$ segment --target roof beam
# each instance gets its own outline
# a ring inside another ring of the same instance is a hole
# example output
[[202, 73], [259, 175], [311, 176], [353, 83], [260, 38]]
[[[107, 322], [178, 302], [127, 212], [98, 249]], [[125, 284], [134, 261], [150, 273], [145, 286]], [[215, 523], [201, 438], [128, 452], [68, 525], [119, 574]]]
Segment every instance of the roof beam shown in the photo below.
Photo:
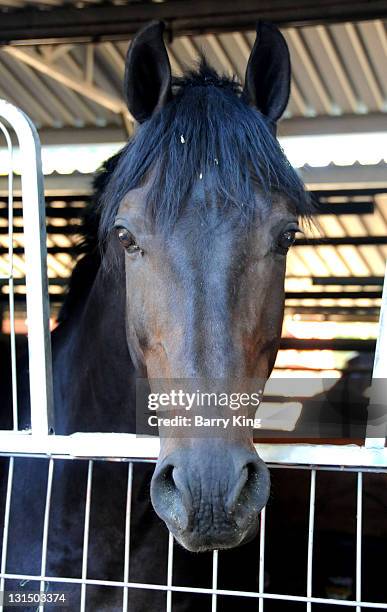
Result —
[[42, 73], [74, 91], [90, 99], [94, 102], [117, 114], [128, 113], [126, 105], [121, 97], [117, 96], [113, 96], [93, 84], [82, 79], [77, 79], [57, 67], [35, 51], [31, 50], [26, 50], [15, 47], [8, 46], [3, 48], [8, 54], [27, 65]]
[[[279, 137], [298, 136], [355, 133], [386, 131], [387, 113], [370, 113], [365, 116], [361, 115], [343, 115], [339, 117], [326, 117], [306, 118], [296, 117], [282, 120], [279, 124]], [[120, 142], [125, 143], [127, 139], [127, 133], [125, 129], [115, 125], [101, 127], [90, 127], [42, 128], [38, 131], [42, 145], [81, 144], [92, 144]]]
[[365, 133], [386, 131], [387, 119], [387, 114], [384, 112], [375, 112], [364, 115], [352, 114], [345, 114], [338, 116], [321, 116], [308, 118], [306, 117], [298, 117], [282, 120], [279, 124], [279, 136], [300, 136], [321, 135], [336, 134]]
[[269, 20], [282, 25], [291, 25], [322, 24], [343, 21], [353, 21], [385, 17], [387, 10], [387, 0], [325, 0], [323, 10], [320, 2], [308, 0], [262, 0], [258, 3], [254, 0], [187, 0], [170, 0], [166, 2], [139, 2], [122, 5], [105, 4], [100, 6], [89, 6], [82, 8], [71, 6], [53, 8], [49, 11], [42, 11], [36, 8], [28, 8], [2, 14], [0, 28], [0, 41], [5, 44], [32, 41], [43, 41], [53, 43], [67, 41], [86, 41], [127, 39], [145, 23], [153, 19], [164, 20], [171, 35], [187, 35], [252, 29], [259, 19]]
[[[298, 299], [296, 300], [313, 299], [323, 300], [326, 299], [380, 299], [382, 296], [382, 291], [345, 291], [342, 290], [338, 291], [291, 291], [285, 292], [285, 299], [289, 300]], [[297, 309], [297, 306], [293, 307]]]
[[332, 164], [325, 167], [314, 167], [304, 166], [300, 171], [302, 178], [310, 190], [317, 190], [317, 189], [329, 191], [346, 187], [353, 189], [378, 188], [382, 193], [387, 193], [387, 184], [386, 163], [378, 163], [380, 164], [370, 166], [366, 165], [355, 164], [351, 166], [336, 166]]
[[377, 321], [380, 314], [380, 307], [376, 306], [314, 306], [306, 305], [298, 306], [300, 305], [294, 306], [285, 304], [285, 310], [286, 314], [309, 315], [324, 315], [324, 318], [334, 316], [347, 317], [347, 320], [353, 320], [357, 321], [362, 320], [370, 320]]
[[349, 245], [354, 246], [377, 245], [387, 245], [387, 236], [351, 236], [329, 237], [322, 236], [324, 237], [310, 238], [300, 238], [295, 241], [295, 246], [323, 246], [321, 245], [340, 246]]
[[354, 339], [350, 338], [320, 339], [288, 338], [281, 338], [281, 343], [280, 348], [283, 350], [293, 349], [300, 350], [325, 350], [356, 351], [374, 352], [376, 343], [376, 341], [372, 339]]
[[348, 277], [342, 276], [340, 277], [336, 276], [318, 277], [314, 276], [312, 279], [312, 284], [315, 285], [331, 286], [335, 285], [344, 286], [383, 286], [384, 276], [361, 276], [363, 277], [349, 276]]

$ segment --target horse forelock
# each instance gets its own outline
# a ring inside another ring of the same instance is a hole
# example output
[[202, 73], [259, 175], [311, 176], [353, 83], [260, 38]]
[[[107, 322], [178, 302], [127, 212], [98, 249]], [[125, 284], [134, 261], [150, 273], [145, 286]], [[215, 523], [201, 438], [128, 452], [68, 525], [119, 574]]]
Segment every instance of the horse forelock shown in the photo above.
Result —
[[179, 218], [198, 179], [203, 181], [203, 188], [211, 191], [219, 200], [224, 208], [228, 206], [237, 207], [247, 221], [256, 214], [259, 204], [255, 195], [257, 184], [269, 205], [274, 194], [283, 193], [292, 202], [299, 216], [309, 216], [311, 208], [303, 183], [288, 161], [272, 131], [270, 123], [262, 114], [247, 104], [243, 97], [240, 83], [234, 78], [222, 77], [202, 59], [197, 70], [187, 72], [183, 77], [174, 79], [174, 96], [167, 105], [138, 127], [134, 136], [118, 155], [102, 169], [99, 203], [99, 237], [103, 244], [111, 229], [119, 206], [128, 191], [141, 185], [147, 176], [153, 176], [146, 200], [151, 216], [161, 229], [168, 231]]

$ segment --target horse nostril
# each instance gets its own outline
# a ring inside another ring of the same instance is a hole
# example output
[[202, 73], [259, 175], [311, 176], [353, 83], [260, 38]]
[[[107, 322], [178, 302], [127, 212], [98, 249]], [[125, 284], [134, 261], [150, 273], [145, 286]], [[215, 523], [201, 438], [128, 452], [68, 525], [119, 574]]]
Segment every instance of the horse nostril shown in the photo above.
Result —
[[189, 518], [180, 486], [176, 477], [178, 470], [173, 464], [168, 463], [160, 468], [156, 468], [151, 484], [151, 497], [154, 508], [159, 516], [169, 525], [172, 523], [182, 530], [187, 529]]
[[259, 469], [256, 463], [252, 462], [249, 462], [245, 467], [247, 470], [247, 479], [246, 484], [247, 484], [251, 485], [254, 481], [255, 482], [259, 475]]
[[160, 478], [164, 481], [166, 490], [170, 492], [172, 492], [177, 488], [175, 482], [173, 475], [175, 469], [173, 465], [167, 465], [160, 475]]
[[246, 463], [241, 470], [240, 475], [229, 496], [227, 505], [227, 509], [229, 513], [240, 527], [244, 527], [251, 521], [256, 518], [266, 503], [269, 490], [269, 475], [268, 470], [264, 464], [259, 460], [255, 461], [254, 460]]

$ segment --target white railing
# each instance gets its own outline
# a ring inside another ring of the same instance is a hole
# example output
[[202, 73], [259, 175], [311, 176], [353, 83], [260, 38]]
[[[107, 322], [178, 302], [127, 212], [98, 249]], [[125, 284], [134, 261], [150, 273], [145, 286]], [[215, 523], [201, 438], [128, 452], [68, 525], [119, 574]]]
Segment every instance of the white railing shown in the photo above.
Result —
[[31, 423], [34, 436], [47, 436], [53, 423], [53, 397], [51, 351], [49, 324], [49, 307], [46, 259], [46, 236], [43, 180], [39, 137], [34, 126], [28, 117], [19, 109], [4, 100], [0, 100], [0, 128], [6, 139], [10, 160], [8, 177], [9, 183], [8, 203], [9, 211], [9, 274], [11, 330], [13, 363], [12, 368], [14, 419], [14, 430], [17, 430], [17, 419], [16, 376], [15, 365], [13, 283], [14, 274], [13, 267], [13, 238], [12, 234], [13, 218], [13, 144], [9, 130], [1, 120], [5, 119], [15, 132], [20, 149], [25, 259], [27, 301], [28, 337], [31, 410]]

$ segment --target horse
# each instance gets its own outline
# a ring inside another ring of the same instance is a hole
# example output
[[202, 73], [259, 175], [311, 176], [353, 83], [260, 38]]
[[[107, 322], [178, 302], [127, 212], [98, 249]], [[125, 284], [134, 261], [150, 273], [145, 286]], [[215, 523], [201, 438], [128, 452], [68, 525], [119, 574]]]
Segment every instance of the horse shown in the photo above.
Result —
[[[289, 52], [281, 32], [272, 24], [258, 23], [255, 42], [247, 65], [244, 88], [236, 79], [217, 74], [204, 57], [196, 69], [186, 71], [183, 77], [173, 78], [163, 35], [163, 23], [152, 22], [134, 38], [127, 53], [124, 88], [128, 108], [138, 125], [127, 145], [102, 167], [96, 178], [96, 202], [90, 213], [89, 253], [78, 263], [71, 278], [69, 294], [52, 338], [55, 417], [55, 433], [114, 431], [136, 433], [136, 384], [144, 378], [152, 391], [171, 380], [209, 392], [213, 383], [234, 393], [260, 385], [260, 395], [275, 363], [283, 321], [286, 255], [295, 240], [301, 218], [309, 218], [311, 207], [302, 182], [287, 160], [276, 138], [276, 126], [288, 103], [291, 76]], [[160, 435], [160, 454], [155, 469], [148, 464], [136, 466], [133, 485], [130, 580], [165, 584], [166, 577], [167, 527], [175, 539], [174, 584], [209, 586], [211, 551], [219, 549], [219, 587], [257, 590], [257, 534], [260, 512], [268, 500], [270, 485], [269, 470], [255, 451], [250, 424], [217, 436], [186, 435], [178, 425], [171, 435]], [[99, 462], [94, 468], [88, 577], [122, 580], [126, 478], [126, 463]], [[55, 460], [47, 559], [47, 576], [81, 576], [86, 462]], [[7, 572], [39, 576], [47, 467], [45, 459], [15, 459]], [[122, 609], [122, 596], [118, 589], [87, 586], [87, 610], [112, 612]], [[165, 610], [166, 593], [138, 588], [129, 590], [129, 610], [136, 612]], [[173, 593], [174, 612], [211, 609], [211, 596]], [[26, 367], [19, 373], [20, 428], [30, 426]], [[256, 609], [256, 599], [219, 596], [218, 610]], [[78, 608], [80, 585], [71, 585], [72, 609]], [[245, 415], [251, 417], [256, 409], [248, 404]], [[54, 580], [48, 588], [59, 590]]]

